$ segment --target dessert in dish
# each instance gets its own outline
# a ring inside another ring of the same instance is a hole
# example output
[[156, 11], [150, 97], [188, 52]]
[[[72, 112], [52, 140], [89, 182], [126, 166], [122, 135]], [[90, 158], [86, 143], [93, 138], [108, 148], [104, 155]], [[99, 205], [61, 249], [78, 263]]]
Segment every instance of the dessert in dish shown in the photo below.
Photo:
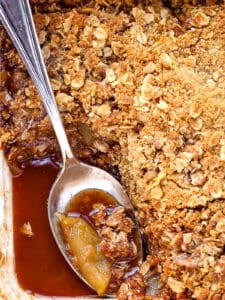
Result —
[[[149, 297], [167, 299], [223, 299], [225, 295], [225, 190], [224, 185], [225, 151], [224, 128], [225, 124], [224, 87], [225, 6], [222, 2], [208, 1], [206, 6], [196, 1], [172, 1], [167, 7], [165, 3], [145, 1], [65, 1], [64, 5], [59, 1], [33, 1], [34, 19], [54, 92], [72, 146], [80, 159], [103, 168], [119, 178], [124, 185], [136, 209], [136, 215], [146, 239], [146, 260], [140, 268], [147, 290], [152, 278], [157, 276], [160, 287]], [[49, 156], [60, 161], [58, 146], [48, 119], [32, 82], [5, 32], [1, 30], [2, 49], [0, 142], [13, 172], [19, 175], [24, 161]], [[129, 290], [135, 282], [122, 282], [118, 297], [129, 299]]]
[[[59, 220], [62, 233], [68, 254], [71, 262], [80, 272], [91, 286], [97, 291], [98, 295], [113, 294], [117, 293], [121, 285], [126, 279], [139, 276], [141, 278], [138, 267], [142, 259], [142, 245], [140, 245], [139, 236], [136, 226], [133, 220], [132, 212], [117, 204], [112, 196], [105, 192], [95, 189], [88, 189], [79, 193], [72, 198], [64, 214], [60, 213], [55, 213]], [[143, 277], [139, 289], [144, 293]]]

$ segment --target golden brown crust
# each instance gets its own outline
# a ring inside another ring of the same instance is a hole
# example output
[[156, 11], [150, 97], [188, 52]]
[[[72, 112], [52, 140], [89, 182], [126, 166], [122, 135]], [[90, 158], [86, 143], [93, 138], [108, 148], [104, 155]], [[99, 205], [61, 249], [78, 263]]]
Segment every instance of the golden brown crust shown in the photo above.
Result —
[[[65, 11], [60, 10], [49, 13], [38, 13], [34, 15], [44, 56], [58, 104], [72, 145], [75, 150], [75, 140], [79, 139], [77, 154], [82, 158], [92, 157], [91, 163], [101, 166], [119, 166], [121, 177], [133, 202], [137, 209], [137, 215], [148, 241], [149, 256], [145, 267], [158, 272], [164, 285], [164, 300], [166, 292], [170, 299], [223, 299], [225, 295], [225, 255], [224, 251], [225, 229], [225, 189], [224, 185], [225, 163], [225, 142], [224, 138], [225, 116], [224, 96], [225, 76], [225, 55], [225, 14], [224, 5], [211, 5], [207, 7], [184, 7], [176, 13], [158, 5], [140, 5], [122, 10], [108, 6], [104, 10], [96, 4], [87, 3], [86, 5]], [[58, 147], [48, 120], [36, 91], [18, 56], [3, 32], [5, 43], [4, 61], [8, 68], [2, 76], [10, 95], [1, 93], [1, 144], [7, 151], [9, 160], [24, 159], [30, 155], [41, 156], [58, 151]], [[173, 5], [179, 4], [174, 0]]]

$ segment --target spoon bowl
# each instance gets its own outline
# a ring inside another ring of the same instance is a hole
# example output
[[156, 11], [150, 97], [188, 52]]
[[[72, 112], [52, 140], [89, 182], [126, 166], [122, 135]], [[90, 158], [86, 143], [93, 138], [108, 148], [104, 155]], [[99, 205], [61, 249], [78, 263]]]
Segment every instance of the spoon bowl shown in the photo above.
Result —
[[[62, 156], [62, 168], [51, 190], [48, 201], [48, 214], [50, 226], [54, 237], [58, 246], [66, 260], [79, 277], [91, 287], [79, 271], [71, 262], [64, 243], [56, 213], [64, 213], [68, 204], [75, 195], [82, 191], [89, 189], [96, 189], [104, 191], [112, 196], [117, 204], [122, 206], [130, 212], [134, 209], [126, 193], [120, 183], [112, 176], [106, 172], [98, 168], [82, 163], [75, 158], [69, 144], [57, 106], [45, 65], [41, 52], [35, 28], [29, 3], [29, 0], [0, 0], [0, 18], [23, 61], [40, 95], [53, 127], [59, 144]], [[138, 235], [137, 237], [140, 250], [140, 263], [142, 260], [142, 241], [137, 222], [136, 223]]]
[[[120, 183], [108, 173], [100, 169], [83, 163], [73, 159], [66, 164], [59, 174], [51, 189], [48, 201], [48, 215], [52, 232], [58, 246], [65, 259], [78, 276], [88, 285], [93, 288], [73, 265], [68, 255], [68, 250], [62, 235], [60, 223], [56, 213], [65, 213], [70, 202], [73, 197], [83, 191], [93, 189], [101, 190], [109, 194], [114, 198], [118, 205], [122, 206], [129, 212], [133, 210], [133, 208], [127, 195]], [[139, 247], [141, 247], [141, 236], [139, 235], [140, 242], [139, 243]], [[142, 250], [141, 252], [140, 262], [142, 259]]]

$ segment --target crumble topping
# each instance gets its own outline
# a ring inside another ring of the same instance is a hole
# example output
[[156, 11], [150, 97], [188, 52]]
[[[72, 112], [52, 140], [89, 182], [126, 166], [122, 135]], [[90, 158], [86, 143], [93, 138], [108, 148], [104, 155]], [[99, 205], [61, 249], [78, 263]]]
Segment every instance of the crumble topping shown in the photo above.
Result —
[[[171, 1], [171, 7], [180, 8], [175, 10], [164, 7], [160, 3], [140, 2], [135, 4], [130, 0], [124, 1], [89, 1], [81, 6], [79, 1], [64, 1], [68, 5], [76, 5], [75, 8], [60, 9], [61, 1], [49, 1], [34, 7], [34, 17], [43, 53], [55, 95], [72, 147], [80, 159], [107, 169], [115, 175], [119, 174], [137, 211], [137, 217], [147, 241], [148, 254], [143, 273], [158, 274], [163, 290], [149, 297], [156, 299], [223, 299], [225, 295], [225, 190], [224, 182], [225, 160], [225, 142], [224, 138], [225, 112], [224, 100], [225, 72], [225, 15], [224, 4], [208, 1], [209, 6], [190, 6], [202, 1]], [[28, 158], [59, 154], [58, 145], [38, 94], [21, 61], [5, 32], [1, 29], [2, 53], [0, 120], [0, 144], [5, 150], [13, 171], [18, 173], [22, 162]], [[124, 291], [135, 288], [135, 282], [124, 282], [121, 288], [122, 299], [129, 298]]]
[[111, 277], [108, 289], [110, 293], [116, 293], [118, 299], [123, 299], [128, 290], [131, 297], [136, 294], [129, 289], [137, 289], [137, 296], [139, 299], [143, 299], [145, 291], [144, 276], [139, 272], [138, 261], [141, 249], [139, 248], [142, 246], [137, 244], [137, 236], [135, 237], [136, 225], [123, 207], [117, 206], [114, 208], [108, 208], [104, 205], [99, 203], [94, 204], [94, 209], [91, 213], [90, 216], [95, 228], [101, 237], [100, 247], [106, 258], [113, 264], [112, 266]]
[[102, 205], [94, 211], [91, 216], [95, 227], [99, 233], [102, 239], [100, 246], [104, 253], [107, 258], [114, 262], [120, 260], [131, 260], [137, 257], [137, 248], [134, 242], [130, 237], [135, 229], [135, 225], [133, 221], [127, 216], [123, 207], [118, 207], [112, 210], [108, 216], [108, 214], [106, 206]]

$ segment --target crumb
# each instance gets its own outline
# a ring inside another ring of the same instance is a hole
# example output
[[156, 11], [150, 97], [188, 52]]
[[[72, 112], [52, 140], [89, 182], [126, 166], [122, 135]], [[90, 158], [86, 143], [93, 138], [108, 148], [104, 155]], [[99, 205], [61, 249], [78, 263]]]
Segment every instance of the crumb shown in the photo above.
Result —
[[32, 232], [32, 228], [30, 222], [26, 222], [28, 223], [24, 223], [20, 228], [20, 231], [22, 234], [27, 236], [28, 237], [33, 237], [34, 235], [33, 230]]

